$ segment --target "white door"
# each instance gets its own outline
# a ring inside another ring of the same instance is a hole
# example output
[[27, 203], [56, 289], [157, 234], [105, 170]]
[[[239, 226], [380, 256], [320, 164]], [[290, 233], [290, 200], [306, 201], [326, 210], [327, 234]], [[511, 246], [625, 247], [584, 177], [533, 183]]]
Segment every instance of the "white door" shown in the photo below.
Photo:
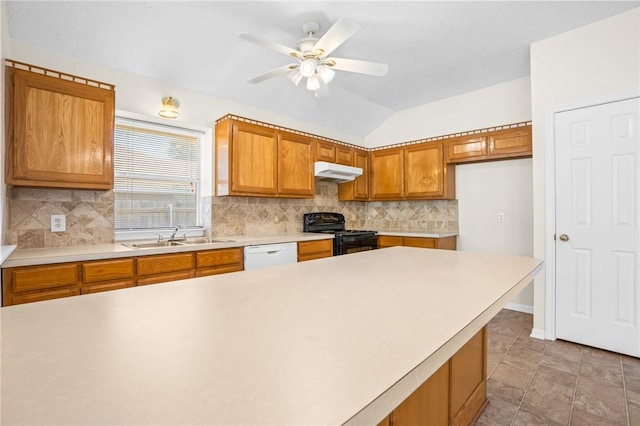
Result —
[[638, 194], [640, 174], [638, 170], [639, 138], [639, 98], [635, 98], [555, 114], [556, 180], [556, 337], [563, 339], [634, 356], [640, 356], [640, 317]]

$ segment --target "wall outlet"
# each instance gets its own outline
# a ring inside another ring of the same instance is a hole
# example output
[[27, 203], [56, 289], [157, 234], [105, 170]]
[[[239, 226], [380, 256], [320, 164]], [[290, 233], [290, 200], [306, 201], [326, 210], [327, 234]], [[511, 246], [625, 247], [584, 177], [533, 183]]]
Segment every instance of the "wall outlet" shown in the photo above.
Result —
[[62, 232], [66, 231], [66, 219], [65, 215], [51, 215], [51, 232]]
[[505, 218], [504, 213], [498, 213], [498, 215], [497, 222], [500, 223], [504, 223]]

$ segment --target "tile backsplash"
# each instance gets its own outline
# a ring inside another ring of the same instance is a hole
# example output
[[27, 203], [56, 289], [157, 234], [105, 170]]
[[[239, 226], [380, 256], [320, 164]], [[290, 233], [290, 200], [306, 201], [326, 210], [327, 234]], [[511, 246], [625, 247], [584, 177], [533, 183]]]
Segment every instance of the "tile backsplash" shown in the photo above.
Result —
[[[302, 231], [302, 214], [316, 211], [333, 211], [345, 214], [347, 228], [380, 230], [389, 229], [443, 232], [458, 230], [458, 205], [456, 200], [374, 202], [338, 201], [338, 187], [336, 183], [317, 181], [315, 199], [294, 199], [243, 197], [207, 197], [203, 199], [201, 211], [212, 236], [255, 235], [264, 235]], [[114, 243], [114, 195], [112, 191], [74, 190], [10, 187], [8, 201], [9, 228], [5, 243], [16, 245], [20, 248], [35, 248]], [[65, 214], [67, 232], [55, 233], [50, 231], [50, 218], [51, 214]]]
[[[9, 234], [6, 240], [8, 244], [16, 245], [20, 248], [34, 248], [102, 244], [112, 243], [114, 239], [114, 195], [112, 191], [73, 190], [36, 188], [10, 187], [10, 191], [8, 212], [9, 216]], [[66, 231], [57, 233], [50, 231], [50, 218], [51, 214], [62, 214], [66, 216]]]

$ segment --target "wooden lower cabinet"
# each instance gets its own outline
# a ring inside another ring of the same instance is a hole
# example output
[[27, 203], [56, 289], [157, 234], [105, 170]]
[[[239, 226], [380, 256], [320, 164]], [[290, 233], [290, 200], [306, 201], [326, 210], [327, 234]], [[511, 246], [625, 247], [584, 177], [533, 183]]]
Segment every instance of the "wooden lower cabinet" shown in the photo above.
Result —
[[377, 426], [407, 426], [426, 425], [430, 426], [463, 425], [471, 425], [482, 411], [487, 401], [486, 386], [486, 326], [472, 338], [430, 377], [385, 418]]
[[80, 274], [76, 263], [65, 263], [53, 265], [31, 266], [4, 269], [2, 274], [3, 292], [3, 306], [39, 301], [71, 296], [80, 294]]
[[378, 248], [381, 248], [397, 246], [404, 246], [424, 248], [444, 249], [451, 250], [456, 250], [457, 244], [457, 237], [454, 236], [450, 237], [437, 238], [417, 237], [390, 236], [386, 235], [380, 235], [378, 238]]
[[306, 261], [311, 260], [333, 256], [333, 240], [328, 239], [326, 240], [308, 241], [302, 242], [298, 242], [298, 262]]
[[202, 251], [196, 253], [196, 275], [197, 277], [214, 275], [244, 270], [244, 259], [243, 248], [239, 247], [238, 248], [222, 249]]
[[243, 247], [220, 249], [157, 255], [131, 257], [93, 261], [19, 267], [2, 269], [2, 285], [3, 293], [2, 306], [12, 305], [100, 292], [126, 288], [138, 285], [145, 285], [243, 270]]

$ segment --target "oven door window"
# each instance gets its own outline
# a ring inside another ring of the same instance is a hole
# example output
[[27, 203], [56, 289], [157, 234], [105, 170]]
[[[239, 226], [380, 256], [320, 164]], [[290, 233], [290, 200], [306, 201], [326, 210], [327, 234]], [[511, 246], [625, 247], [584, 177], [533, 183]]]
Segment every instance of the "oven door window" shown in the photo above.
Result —
[[372, 237], [345, 237], [341, 238], [337, 245], [335, 255], [340, 255], [370, 250], [377, 249], [377, 235]]

